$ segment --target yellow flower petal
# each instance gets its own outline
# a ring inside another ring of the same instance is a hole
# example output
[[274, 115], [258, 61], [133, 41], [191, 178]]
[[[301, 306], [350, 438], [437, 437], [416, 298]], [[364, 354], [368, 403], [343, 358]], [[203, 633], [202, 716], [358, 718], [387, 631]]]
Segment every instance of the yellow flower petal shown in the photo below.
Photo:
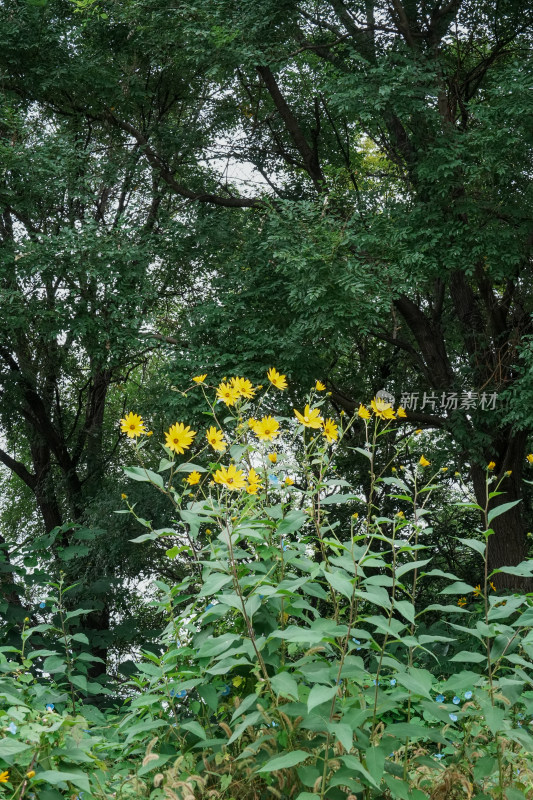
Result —
[[267, 377], [272, 384], [278, 389], [283, 390], [287, 388], [286, 376], [279, 374], [275, 368], [271, 368], [267, 373]]
[[279, 435], [279, 423], [271, 416], [264, 416], [261, 421], [255, 421], [253, 428], [254, 432], [259, 439], [263, 441], [271, 441]]
[[177, 453], [183, 454], [185, 450], [189, 448], [196, 433], [182, 423], [174, 423], [165, 435], [166, 439], [165, 444], [169, 449]]
[[226, 448], [226, 444], [222, 430], [216, 428], [216, 426], [211, 426], [206, 433], [206, 437], [208, 442], [212, 448], [216, 451], [223, 452]]
[[364, 405], [360, 404], [359, 408], [357, 413], [360, 418], [366, 419], [370, 419], [371, 415], [369, 411]]
[[247, 484], [242, 470], [237, 470], [235, 465], [231, 464], [228, 468], [222, 467], [214, 473], [214, 478], [215, 482], [231, 490], [240, 490], [245, 488]]
[[337, 426], [334, 421], [330, 417], [323, 422], [323, 433], [329, 444], [338, 439], [338, 430]]
[[126, 417], [120, 420], [121, 426], [121, 431], [125, 433], [130, 438], [136, 438], [143, 434], [146, 430], [145, 425], [142, 419], [139, 415], [130, 412]]
[[295, 415], [300, 422], [306, 427], [317, 429], [321, 429], [323, 421], [320, 415], [319, 409], [310, 409], [309, 404], [306, 404], [303, 414], [302, 414], [295, 409], [293, 409]]

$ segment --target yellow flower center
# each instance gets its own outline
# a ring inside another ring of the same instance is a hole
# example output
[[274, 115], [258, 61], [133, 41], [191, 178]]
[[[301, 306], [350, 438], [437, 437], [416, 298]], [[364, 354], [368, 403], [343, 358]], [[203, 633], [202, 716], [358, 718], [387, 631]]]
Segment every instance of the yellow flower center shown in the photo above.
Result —
[[232, 478], [228, 478], [228, 483], [233, 483], [234, 479]]

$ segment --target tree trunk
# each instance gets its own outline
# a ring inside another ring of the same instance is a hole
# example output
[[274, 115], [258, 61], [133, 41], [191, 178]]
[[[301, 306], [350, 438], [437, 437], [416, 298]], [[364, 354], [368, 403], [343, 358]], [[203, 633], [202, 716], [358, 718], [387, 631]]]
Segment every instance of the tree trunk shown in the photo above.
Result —
[[[488, 452], [487, 463], [493, 460], [496, 464], [493, 474], [496, 479], [490, 484], [488, 492], [493, 491], [501, 479], [498, 491], [503, 493], [489, 501], [489, 509], [523, 498], [522, 479], [527, 434], [523, 432], [514, 435], [509, 431], [501, 431]], [[527, 537], [527, 530], [521, 502], [508, 511], [495, 518], [491, 524], [494, 534], [488, 538], [488, 564], [489, 572], [504, 566], [514, 566], [526, 559], [528, 554]], [[492, 579], [498, 589], [508, 589], [514, 591], [531, 591], [533, 584], [532, 580], [498, 572]], [[477, 503], [484, 508], [487, 500], [486, 475], [486, 466], [477, 465], [472, 465], [471, 471]]]

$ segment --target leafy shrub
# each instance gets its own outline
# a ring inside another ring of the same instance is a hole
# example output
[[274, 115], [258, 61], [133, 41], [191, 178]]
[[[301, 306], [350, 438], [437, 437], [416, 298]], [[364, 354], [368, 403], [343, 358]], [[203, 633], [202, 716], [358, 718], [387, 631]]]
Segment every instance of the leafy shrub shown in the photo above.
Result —
[[[167, 618], [158, 652], [146, 652], [133, 678], [119, 688], [103, 712], [91, 703], [91, 692], [103, 692], [84, 677], [84, 663], [77, 661], [62, 604], [62, 585], [55, 586], [58, 653], [16, 654], [19, 660], [0, 663], [3, 724], [15, 723], [0, 747], [13, 798], [33, 792], [45, 800], [84, 791], [87, 798], [255, 799], [273, 797], [301, 800], [464, 798], [532, 798], [532, 709], [533, 609], [528, 595], [500, 596], [485, 565], [484, 583], [475, 587], [431, 566], [432, 552], [426, 543], [432, 494], [440, 481], [422, 452], [416, 470], [403, 469], [394, 460], [378, 472], [376, 457], [382, 437], [391, 437], [404, 416], [379, 399], [338, 424], [321, 416], [323, 386], [318, 383], [293, 419], [275, 417], [275, 392], [285, 390], [285, 378], [273, 369], [265, 392], [237, 377], [217, 387], [218, 403], [211, 402], [204, 375], [195, 381], [207, 401], [212, 422], [192, 462], [186, 454], [202, 437], [180, 422], [170, 427], [160, 465], [152, 464], [153, 439], [138, 415], [125, 416], [121, 426], [134, 443], [139, 464], [125, 470], [130, 479], [150, 483], [168, 498], [173, 510], [170, 526], [155, 531], [124, 494], [125, 513], [132, 513], [146, 530], [136, 541], [168, 541], [167, 557], [189, 563], [189, 576], [177, 586], [156, 581], [159, 595], [152, 605]], [[356, 449], [368, 465], [371, 486], [367, 499], [353, 493], [347, 481], [335, 477], [335, 449], [343, 438], [349, 447], [352, 426], [365, 426], [367, 446]], [[506, 504], [484, 513], [485, 525], [460, 544], [485, 558], [491, 520], [510, 506]], [[441, 602], [419, 607], [420, 585], [435, 578], [447, 580]], [[382, 517], [375, 501], [378, 488], [385, 489], [397, 512]], [[499, 492], [487, 468], [487, 501]], [[504, 569], [531, 576], [531, 563]], [[425, 615], [438, 616], [438, 624], [424, 626]]]

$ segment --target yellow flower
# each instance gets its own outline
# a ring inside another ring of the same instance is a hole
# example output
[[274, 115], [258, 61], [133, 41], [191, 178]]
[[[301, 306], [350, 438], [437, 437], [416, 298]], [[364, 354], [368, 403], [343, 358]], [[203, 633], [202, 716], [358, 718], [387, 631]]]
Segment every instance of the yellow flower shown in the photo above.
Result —
[[322, 419], [320, 415], [319, 409], [311, 409], [308, 403], [305, 407], [303, 415], [295, 409], [293, 409], [297, 418], [305, 427], [309, 427], [314, 429], [318, 429], [322, 427]]
[[323, 434], [329, 443], [337, 440], [338, 436], [338, 429], [336, 424], [332, 419], [328, 418], [323, 424]]
[[224, 440], [224, 435], [222, 431], [218, 429], [214, 426], [211, 426], [206, 433], [206, 437], [208, 442], [212, 448], [216, 451], [223, 452], [226, 448], [226, 443]]
[[489, 584], [490, 586], [493, 591], [497, 591], [497, 590], [492, 580]]
[[508, 470], [504, 473], [508, 476], [510, 476], [512, 474], [512, 470]]
[[145, 431], [145, 435], [148, 437], [152, 436], [153, 435], [153, 431]]
[[358, 512], [355, 512], [351, 515], [353, 519], [358, 519], [358, 515], [359, 516]]
[[467, 600], [466, 597], [462, 597], [457, 601], [457, 605], [461, 607], [465, 606], [467, 604]]
[[248, 494], [256, 494], [261, 487], [261, 477], [252, 466], [248, 474], [248, 485], [246, 489]]
[[405, 517], [405, 516], [404, 512], [400, 510], [401, 511], [396, 512], [395, 516], [401, 519], [404, 519]]
[[177, 453], [183, 454], [185, 450], [189, 448], [196, 433], [182, 423], [174, 423], [165, 435], [166, 439], [165, 445], [171, 450]]
[[359, 408], [357, 413], [360, 418], [366, 419], [370, 419], [371, 415], [369, 411], [364, 405], [360, 404]]
[[263, 441], [271, 441], [279, 435], [279, 423], [271, 416], [264, 416], [261, 421], [256, 421], [253, 428], [254, 432], [259, 439]]
[[217, 389], [216, 394], [217, 398], [222, 400], [227, 406], [233, 406], [238, 399], [240, 394], [236, 387], [230, 383], [226, 383], [222, 382]]
[[248, 421], [248, 425], [253, 431], [258, 423], [258, 420], [254, 419], [255, 418], [250, 418]]
[[419, 463], [422, 467], [426, 467], [430, 465], [430, 462], [422, 455], [419, 461]]
[[188, 475], [187, 479], [186, 479], [189, 485], [195, 485], [199, 483], [201, 478], [200, 472], [194, 471]]
[[321, 381], [317, 380], [315, 386], [315, 390], [318, 391], [325, 391], [326, 387]]
[[123, 493], [121, 495], [121, 499], [124, 500], [128, 499], [127, 498], [127, 494]]
[[238, 687], [243, 683], [244, 679], [242, 676], [236, 676], [232, 681], [233, 686]]
[[407, 415], [404, 408], [400, 406], [399, 406], [396, 413], [398, 418], [405, 418], [408, 416]]
[[277, 454], [275, 453], [270, 453], [268, 456], [269, 461], [274, 464], [277, 462]]
[[487, 470], [491, 471], [495, 469], [496, 465], [497, 464], [493, 461], [490, 461], [487, 466]]
[[374, 398], [371, 402], [371, 406], [376, 416], [382, 419], [394, 419], [395, 417], [394, 411], [391, 405], [385, 401], [378, 398]]
[[529, 463], [533, 463], [533, 453], [531, 453], [527, 455], [527, 460]]
[[223, 467], [215, 472], [214, 477], [215, 482], [231, 490], [240, 490], [246, 488], [246, 482], [243, 471], [236, 468], [232, 463], [228, 468]]
[[121, 431], [127, 434], [128, 438], [132, 438], [137, 437], [145, 433], [145, 426], [141, 417], [130, 412], [126, 417], [120, 420], [121, 426]]
[[267, 377], [272, 384], [278, 389], [283, 390], [287, 388], [286, 376], [278, 373], [275, 368], [271, 368], [267, 373]]
[[31, 770], [27, 772], [26, 776], [29, 780], [30, 779], [34, 777], [36, 773], [34, 770]]
[[456, 477], [460, 477], [460, 472], [456, 471], [454, 473], [455, 478]]
[[294, 481], [292, 478], [288, 477], [286, 477], [284, 482], [286, 486], [290, 486], [294, 485]]
[[442, 469], [441, 467], [441, 472], [447, 472], [448, 470], [448, 468], [447, 467], [443, 467]]
[[8, 771], [4, 771], [0, 773], [0, 783], [4, 783], [8, 782], [9, 778], [9, 773]]
[[482, 592], [480, 584], [479, 584], [474, 588], [473, 593], [476, 596], [481, 596]]
[[415, 431], [415, 435], [418, 435], [422, 433], [423, 432], [422, 429], [416, 429]]
[[204, 375], [199, 375], [192, 378], [192, 379], [195, 383], [200, 384], [204, 382], [207, 376], [207, 374], [202, 374]]
[[210, 535], [212, 534], [212, 530], [208, 528], [207, 527], [205, 531], [206, 535]]
[[255, 390], [252, 385], [250, 381], [244, 378], [239, 377], [231, 378], [231, 385], [238, 391], [239, 395], [244, 397], [248, 399], [252, 399], [255, 394]]

